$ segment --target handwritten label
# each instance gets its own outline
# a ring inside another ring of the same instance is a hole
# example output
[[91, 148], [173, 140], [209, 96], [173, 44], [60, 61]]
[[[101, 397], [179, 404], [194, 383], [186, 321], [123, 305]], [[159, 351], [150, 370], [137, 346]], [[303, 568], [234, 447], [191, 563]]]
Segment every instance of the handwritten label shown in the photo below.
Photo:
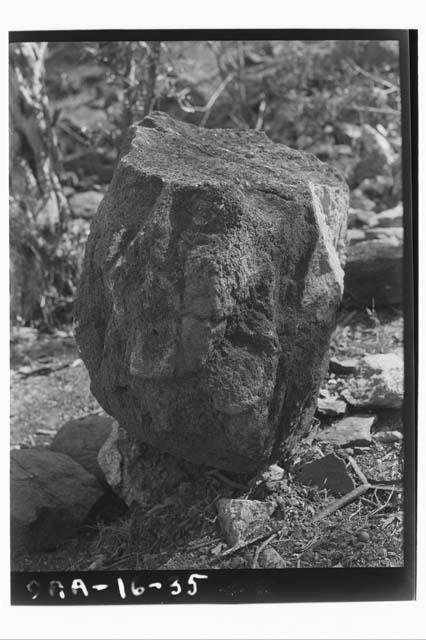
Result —
[[[148, 592], [165, 592], [176, 598], [185, 594], [192, 597], [197, 596], [200, 581], [208, 579], [208, 575], [193, 573], [185, 580], [181, 579], [167, 580], [162, 582], [156, 581], [143, 584], [141, 580], [137, 578], [126, 580], [121, 577], [113, 578], [110, 583], [106, 581], [92, 585], [80, 578], [74, 578], [67, 588], [61, 580], [50, 580], [46, 589], [49, 597], [61, 600], [81, 595], [89, 600], [92, 593], [108, 590], [114, 590], [123, 601], [129, 598], [141, 598]], [[25, 585], [31, 600], [36, 600], [42, 594], [44, 588], [38, 580], [33, 579]]]

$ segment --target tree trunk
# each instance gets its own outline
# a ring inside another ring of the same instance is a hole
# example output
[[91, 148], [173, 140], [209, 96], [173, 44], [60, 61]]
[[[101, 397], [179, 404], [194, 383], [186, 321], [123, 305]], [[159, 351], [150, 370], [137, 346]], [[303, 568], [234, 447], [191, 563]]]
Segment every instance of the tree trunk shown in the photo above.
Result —
[[11, 322], [22, 321], [28, 323], [37, 319], [47, 321], [50, 296], [53, 285], [52, 265], [56, 258], [57, 248], [68, 218], [68, 205], [59, 181], [59, 164], [57, 144], [51, 124], [45, 87], [45, 74], [44, 59], [47, 43], [19, 43], [10, 46], [9, 69], [10, 113], [10, 218]]

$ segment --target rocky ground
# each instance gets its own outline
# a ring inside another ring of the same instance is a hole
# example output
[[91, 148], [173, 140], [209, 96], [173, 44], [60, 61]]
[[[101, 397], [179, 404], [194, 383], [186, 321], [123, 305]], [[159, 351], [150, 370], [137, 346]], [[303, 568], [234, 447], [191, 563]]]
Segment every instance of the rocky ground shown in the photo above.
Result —
[[[200, 467], [157, 452], [148, 447], [144, 448], [139, 498], [128, 508], [125, 504], [125, 478], [104, 477], [96, 455], [112, 426], [90, 393], [88, 375], [79, 358], [70, 331], [64, 330], [47, 335], [28, 328], [14, 330], [12, 334], [11, 407], [11, 445], [14, 455], [20, 455], [18, 487], [11, 509], [18, 508], [20, 499], [41, 500], [46, 518], [29, 514], [25, 523], [17, 517], [19, 532], [46, 540], [46, 523], [58, 533], [55, 540], [32, 550], [18, 535], [12, 542], [12, 570], [45, 570], [221, 568], [254, 568], [402, 566], [403, 562], [403, 427], [401, 415], [403, 318], [398, 309], [381, 313], [369, 309], [341, 312], [331, 347], [330, 373], [321, 391], [318, 410], [310, 433], [289, 459], [278, 461], [256, 477], [232, 476], [209, 467]], [[91, 500], [82, 505], [82, 497], [60, 494], [60, 487], [48, 476], [47, 453], [56, 464], [81, 464], [82, 482], [91, 482]], [[24, 479], [39, 454], [43, 457], [46, 476], [38, 488]], [[69, 422], [60, 439], [56, 434], [67, 421], [91, 414], [87, 421]], [[76, 428], [87, 456], [76, 450]], [[106, 479], [113, 483], [116, 496], [107, 485]], [[76, 503], [82, 515], [75, 521]], [[114, 440], [109, 439], [109, 452], [113, 452]], [[28, 497], [28, 486], [38, 494]], [[72, 511], [72, 523], [65, 517]]]

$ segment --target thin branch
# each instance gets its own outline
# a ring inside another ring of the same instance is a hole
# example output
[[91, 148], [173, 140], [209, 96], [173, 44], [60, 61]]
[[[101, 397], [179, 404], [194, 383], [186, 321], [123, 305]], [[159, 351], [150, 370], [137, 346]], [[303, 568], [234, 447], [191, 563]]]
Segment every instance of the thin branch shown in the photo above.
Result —
[[366, 493], [371, 487], [369, 484], [362, 484], [348, 493], [343, 496], [343, 497], [336, 500], [323, 510], [316, 515], [313, 519], [313, 522], [316, 522], [330, 515], [339, 509], [349, 504], [358, 498]]
[[399, 91], [399, 87], [396, 85], [367, 71], [358, 65], [352, 60], [346, 57], [346, 62], [356, 71], [362, 75], [372, 80], [377, 83], [382, 84], [386, 87], [390, 89]]
[[345, 105], [345, 109], [358, 111], [361, 112], [367, 112], [380, 113], [390, 115], [400, 115], [400, 111], [395, 109], [387, 108], [372, 107], [352, 105]]
[[357, 475], [360, 480], [362, 484], [369, 484], [369, 483], [366, 477], [352, 456], [348, 456], [348, 459], [353, 469]]
[[273, 533], [267, 540], [260, 544], [255, 553], [255, 555], [252, 564], [252, 569], [258, 568], [257, 567], [257, 565], [259, 556], [263, 549], [265, 549], [270, 543], [277, 535], [277, 533]]
[[[225, 558], [251, 545], [264, 539], [269, 536], [271, 536], [271, 531], [267, 532], [250, 539], [240, 543], [232, 547], [221, 554], [209, 562], [208, 564], [212, 564], [217, 562], [224, 558]], [[277, 534], [281, 527], [277, 527], [275, 531], [272, 532], [274, 536]]]

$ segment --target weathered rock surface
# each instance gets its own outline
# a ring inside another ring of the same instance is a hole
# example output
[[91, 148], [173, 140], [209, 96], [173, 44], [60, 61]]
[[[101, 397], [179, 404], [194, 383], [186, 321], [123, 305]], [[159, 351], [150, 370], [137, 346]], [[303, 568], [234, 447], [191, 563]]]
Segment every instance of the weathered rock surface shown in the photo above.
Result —
[[319, 398], [317, 408], [318, 413], [331, 416], [336, 416], [345, 414], [347, 405], [345, 401], [331, 397], [326, 398]]
[[290, 436], [299, 437], [308, 428], [315, 410], [317, 393], [327, 364], [327, 351], [336, 308], [342, 293], [348, 195], [344, 179], [314, 157], [271, 142], [262, 133], [197, 128], [156, 113], [131, 129], [110, 187], [92, 224], [76, 308], [78, 342], [92, 381], [92, 391], [106, 411], [137, 439], [191, 460], [234, 471], [255, 471], [268, 459], [272, 449]]
[[356, 377], [350, 378], [346, 381], [346, 388], [341, 394], [350, 405], [357, 407], [377, 407], [395, 409], [402, 407], [404, 396], [404, 369], [403, 354], [390, 353], [365, 356], [361, 359], [359, 373]]
[[333, 493], [342, 494], [349, 492], [355, 487], [352, 479], [346, 470], [345, 464], [343, 460], [333, 453], [308, 463], [304, 464], [297, 470], [296, 475], [297, 480], [303, 484], [314, 485], [320, 488], [325, 488]]
[[402, 204], [398, 204], [397, 206], [392, 209], [386, 210], [376, 215], [377, 226], [382, 227], [403, 227], [403, 208]]
[[238, 544], [250, 537], [254, 537], [262, 533], [276, 507], [273, 503], [263, 502], [255, 500], [237, 499], [230, 499], [222, 498], [217, 502], [217, 507], [220, 526], [229, 544], [233, 546]]
[[31, 550], [46, 550], [56, 547], [66, 538], [73, 537], [99, 499], [103, 496], [103, 490], [94, 476], [90, 474], [80, 465], [65, 454], [44, 450], [13, 450], [10, 455], [11, 467], [11, 536], [13, 548], [18, 548], [22, 545]]
[[110, 416], [93, 415], [89, 415], [82, 418], [69, 421], [63, 425], [54, 438], [51, 444], [50, 450], [65, 454], [77, 462], [87, 471], [95, 476], [102, 483], [106, 483], [103, 471], [97, 461], [98, 454], [101, 448], [111, 433], [114, 421]]
[[286, 564], [284, 560], [278, 552], [271, 546], [267, 546], [266, 548], [262, 550], [259, 556], [259, 567], [266, 569], [281, 569], [286, 568]]
[[119, 496], [128, 507], [135, 503], [144, 510], [148, 509], [158, 504], [164, 496], [172, 494], [180, 484], [188, 480], [188, 476], [178, 461], [170, 455], [162, 453], [146, 444], [138, 442], [130, 438], [127, 432], [114, 421], [111, 432], [98, 453], [98, 463], [108, 484], [117, 496]]
[[377, 420], [376, 416], [357, 416], [353, 416], [347, 417], [334, 423], [329, 427], [320, 431], [316, 434], [315, 439], [319, 441], [323, 441], [343, 447], [360, 446], [369, 446], [372, 442], [371, 428]]
[[396, 236], [392, 236], [378, 240], [368, 240], [356, 243], [349, 247], [348, 258], [345, 270], [345, 291], [355, 302], [371, 306], [373, 299], [376, 304], [400, 304], [403, 299], [403, 241]]

